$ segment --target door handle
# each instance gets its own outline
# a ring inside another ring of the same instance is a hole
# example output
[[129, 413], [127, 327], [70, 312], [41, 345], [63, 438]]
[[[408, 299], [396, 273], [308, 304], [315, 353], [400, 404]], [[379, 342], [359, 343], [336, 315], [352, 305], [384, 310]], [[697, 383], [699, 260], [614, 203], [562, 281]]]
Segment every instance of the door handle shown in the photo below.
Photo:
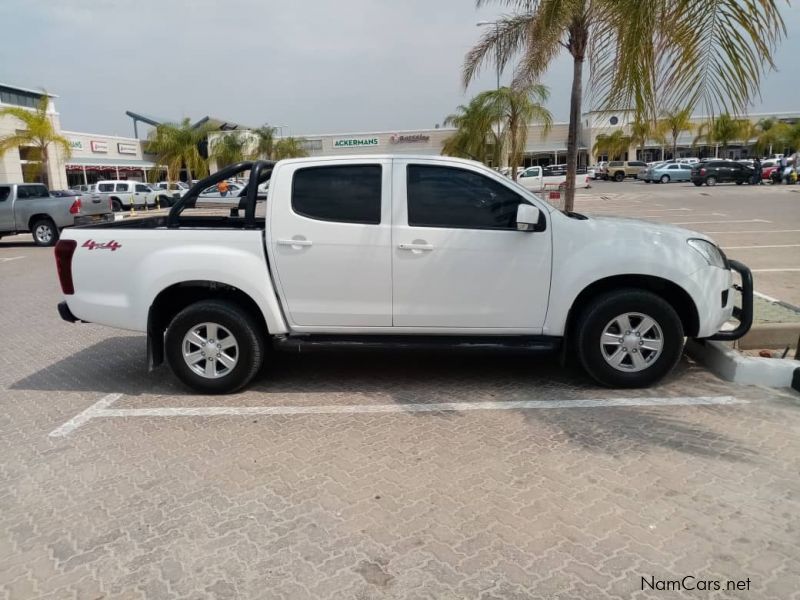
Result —
[[313, 242], [311, 240], [301, 239], [280, 239], [276, 241], [278, 245], [298, 247], [305, 246], [312, 246]]
[[403, 250], [420, 251], [431, 251], [435, 248], [431, 244], [419, 243], [402, 243], [398, 245], [398, 248]]

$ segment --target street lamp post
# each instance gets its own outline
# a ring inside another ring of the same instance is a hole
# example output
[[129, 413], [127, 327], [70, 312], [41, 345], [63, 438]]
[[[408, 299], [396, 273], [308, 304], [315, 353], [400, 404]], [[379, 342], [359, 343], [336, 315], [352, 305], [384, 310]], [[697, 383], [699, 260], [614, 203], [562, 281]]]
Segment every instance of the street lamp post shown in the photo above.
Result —
[[[499, 45], [499, 21], [484, 21], [476, 22], [476, 26], [480, 27], [487, 26], [494, 26], [497, 39], [497, 44]], [[500, 87], [500, 54], [499, 49], [496, 52], [496, 88], [499, 93]], [[501, 124], [498, 120], [496, 139], [498, 145], [500, 144], [501, 128]], [[498, 152], [498, 160], [502, 162], [500, 152]], [[501, 165], [499, 163], [497, 167], [498, 169]]]

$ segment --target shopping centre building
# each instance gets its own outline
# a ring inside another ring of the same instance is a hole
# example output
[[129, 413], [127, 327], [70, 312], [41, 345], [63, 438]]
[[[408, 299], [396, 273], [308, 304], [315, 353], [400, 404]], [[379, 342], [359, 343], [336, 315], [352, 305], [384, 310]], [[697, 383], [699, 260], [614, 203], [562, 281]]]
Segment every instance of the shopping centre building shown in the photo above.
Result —
[[[137, 138], [62, 130], [56, 104], [58, 96], [48, 93], [48, 113], [56, 130], [68, 140], [71, 148], [71, 156], [66, 157], [54, 147], [51, 151], [48, 178], [51, 188], [56, 189], [106, 179], [148, 180], [152, 170], [158, 168], [153, 157], [145, 153], [145, 141]], [[440, 155], [447, 137], [454, 133], [454, 129], [434, 127], [427, 129], [309, 135], [302, 136], [302, 143], [309, 155], [388, 154], [401, 153], [427, 155]], [[541, 125], [529, 125], [523, 161], [525, 165], [538, 164], [556, 164], [566, 162], [567, 123], [554, 123], [546, 135]], [[584, 114], [581, 125], [579, 163], [585, 166], [605, 157], [592, 155], [591, 151], [599, 135], [608, 134], [619, 129], [628, 132], [633, 115], [630, 111], [595, 111]], [[38, 159], [30, 148], [21, 147], [5, 153], [0, 159], [0, 183], [25, 181], [26, 165]], [[0, 107], [17, 106], [34, 109], [45, 92], [0, 84]], [[693, 147], [693, 133], [683, 132], [678, 140], [678, 156], [720, 156], [720, 149], [713, 147]], [[648, 161], [661, 159], [665, 152], [664, 143], [650, 140], [642, 152], [632, 145], [623, 157]], [[211, 124], [216, 130], [208, 136], [212, 145], [216, 136], [229, 134], [233, 130], [247, 132], [247, 127], [224, 120], [205, 117], [195, 124]], [[23, 127], [15, 117], [0, 117], [0, 137]], [[726, 158], [743, 158], [748, 156], [748, 144], [729, 144]], [[768, 115], [749, 115], [753, 122], [764, 116], [775, 117], [790, 123], [800, 119], [800, 113], [774, 113]], [[133, 129], [138, 133], [137, 122], [151, 126], [158, 124], [157, 120], [127, 111], [127, 115], [133, 119]], [[696, 124], [706, 121], [706, 117], [694, 117]]]

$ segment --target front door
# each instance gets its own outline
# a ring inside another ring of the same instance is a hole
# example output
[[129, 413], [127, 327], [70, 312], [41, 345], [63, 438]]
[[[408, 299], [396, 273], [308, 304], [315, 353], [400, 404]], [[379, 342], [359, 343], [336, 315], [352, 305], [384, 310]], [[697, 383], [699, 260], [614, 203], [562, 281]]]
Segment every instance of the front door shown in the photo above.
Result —
[[0, 185], [0, 233], [7, 232], [12, 232], [16, 230], [14, 219], [13, 206], [11, 195], [11, 185]]
[[549, 294], [551, 263], [550, 214], [539, 204], [545, 230], [534, 232], [516, 231], [516, 214], [519, 203], [534, 203], [512, 183], [476, 167], [456, 163], [445, 167], [438, 161], [395, 159], [393, 181], [393, 262], [394, 300], [394, 327], [429, 328], [444, 333], [459, 331], [478, 333], [488, 329], [515, 330], [521, 333], [539, 333], [545, 319]]
[[390, 327], [392, 318], [391, 241], [391, 160], [366, 159], [360, 163], [329, 161], [324, 165], [304, 166], [302, 162], [283, 165], [274, 179], [276, 184], [269, 194], [271, 198], [291, 198], [289, 205], [268, 203], [269, 244], [274, 258], [280, 292], [290, 320], [296, 329]]

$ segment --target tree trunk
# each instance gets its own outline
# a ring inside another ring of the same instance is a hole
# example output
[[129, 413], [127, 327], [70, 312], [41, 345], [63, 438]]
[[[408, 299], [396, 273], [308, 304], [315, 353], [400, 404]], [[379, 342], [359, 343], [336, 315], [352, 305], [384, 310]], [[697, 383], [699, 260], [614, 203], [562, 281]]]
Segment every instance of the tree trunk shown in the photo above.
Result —
[[42, 175], [43, 182], [45, 186], [49, 187], [49, 174], [48, 170], [49, 164], [49, 160], [47, 148], [45, 143], [41, 148]]
[[674, 136], [673, 139], [672, 158], [673, 160], [677, 158], [677, 136]]
[[[187, 162], [186, 166], [187, 180], [186, 182], [191, 188], [192, 182], [191, 170]], [[178, 177], [179, 179], [179, 174]]]
[[578, 138], [581, 116], [582, 90], [582, 74], [584, 58], [583, 53], [583, 47], [578, 51], [573, 49], [573, 78], [571, 91], [569, 125], [567, 143], [567, 172], [566, 176], [564, 210], [569, 212], [574, 210], [575, 188], [575, 183], [577, 175], [578, 143]]

